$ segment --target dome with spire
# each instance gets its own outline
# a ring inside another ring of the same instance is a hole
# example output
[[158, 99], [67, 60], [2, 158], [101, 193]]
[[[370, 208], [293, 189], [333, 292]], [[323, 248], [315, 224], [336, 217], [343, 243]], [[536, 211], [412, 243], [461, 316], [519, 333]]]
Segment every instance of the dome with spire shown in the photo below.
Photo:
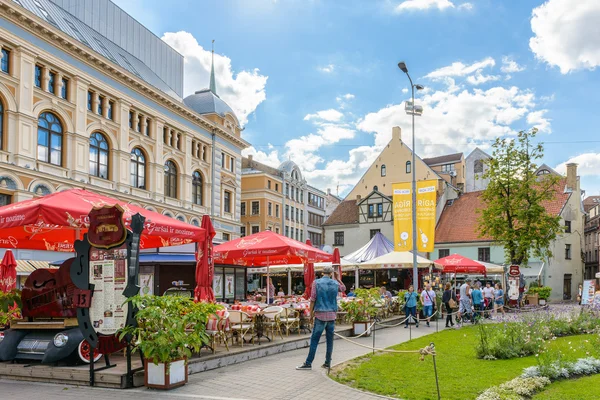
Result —
[[214, 65], [214, 48], [212, 51], [212, 56], [210, 80], [210, 87], [197, 91], [193, 94], [183, 99], [183, 103], [199, 114], [217, 114], [222, 117], [226, 117], [226, 114], [231, 114], [237, 122], [237, 117], [231, 107], [223, 100], [218, 96], [216, 87]]

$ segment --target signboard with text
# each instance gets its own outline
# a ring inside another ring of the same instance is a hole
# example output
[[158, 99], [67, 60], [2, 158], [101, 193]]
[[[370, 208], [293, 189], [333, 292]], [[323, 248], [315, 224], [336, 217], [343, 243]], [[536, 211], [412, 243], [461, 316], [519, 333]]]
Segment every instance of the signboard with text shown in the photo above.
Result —
[[[436, 219], [436, 206], [437, 180], [425, 180], [416, 182], [417, 186], [416, 201], [417, 247], [418, 251], [423, 252], [430, 252], [434, 250], [434, 238]], [[408, 251], [412, 250], [413, 244], [412, 191], [410, 182], [393, 184], [393, 206], [394, 228], [394, 247], [395, 251]]]

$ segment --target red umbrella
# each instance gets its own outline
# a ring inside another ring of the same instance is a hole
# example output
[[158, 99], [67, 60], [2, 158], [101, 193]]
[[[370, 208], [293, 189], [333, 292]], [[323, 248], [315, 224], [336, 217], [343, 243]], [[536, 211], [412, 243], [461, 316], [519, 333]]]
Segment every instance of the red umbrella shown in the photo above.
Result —
[[5, 253], [1, 263], [0, 264], [0, 291], [4, 292], [8, 292], [16, 288], [16, 268], [17, 264], [14, 256], [11, 250], [7, 250]]
[[[332, 256], [325, 252], [303, 243], [270, 231], [265, 231], [230, 241], [215, 247], [213, 252], [215, 263], [253, 267], [254, 266], [286, 265], [291, 264], [304, 264], [318, 262], [326, 262], [332, 260]], [[267, 298], [271, 295], [267, 291]]]
[[452, 255], [439, 259], [433, 262], [443, 265], [443, 273], [455, 273], [478, 274], [486, 274], [486, 267], [478, 262], [458, 254], [452, 254]]
[[0, 230], [0, 247], [8, 248], [35, 249], [55, 251], [73, 252], [74, 241], [82, 238], [89, 225], [88, 215], [93, 207], [120, 205], [124, 210], [125, 225], [129, 226], [132, 215], [139, 213], [146, 217], [145, 228], [140, 241], [140, 248], [156, 248], [198, 242], [202, 242], [207, 235], [204, 229], [122, 201], [82, 189], [72, 189], [0, 207], [0, 220], [2, 224]]
[[[315, 278], [314, 263], [306, 263], [304, 266], [304, 276], [305, 292], [303, 296], [307, 299], [311, 297], [312, 287]], [[308, 238], [305, 244], [312, 247], [312, 242]]]
[[213, 302], [215, 299], [212, 285], [214, 274], [214, 269], [212, 240], [215, 236], [216, 232], [208, 215], [203, 215], [202, 219], [201, 226], [206, 232], [207, 237], [205, 241], [199, 244], [197, 255], [196, 278], [195, 301], [201, 301], [201, 300]]

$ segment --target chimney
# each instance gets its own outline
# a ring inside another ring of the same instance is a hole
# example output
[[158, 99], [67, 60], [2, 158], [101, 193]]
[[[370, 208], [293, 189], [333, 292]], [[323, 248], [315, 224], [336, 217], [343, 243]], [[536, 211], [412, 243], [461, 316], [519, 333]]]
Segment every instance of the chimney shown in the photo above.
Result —
[[253, 155], [251, 154], [248, 155], [248, 159], [251, 163], [253, 159]]
[[356, 198], [357, 205], [361, 200], [361, 195], [357, 195]]
[[566, 165], [567, 173], [567, 190], [574, 191], [578, 190], [577, 189], [577, 168], [578, 164], [574, 163], [570, 163]]
[[392, 128], [392, 136], [393, 140], [396, 140], [401, 141], [401, 128], [397, 126], [396, 126]]
[[330, 197], [331, 193], [331, 189], [329, 188], [327, 188], [327, 195], [329, 195]]

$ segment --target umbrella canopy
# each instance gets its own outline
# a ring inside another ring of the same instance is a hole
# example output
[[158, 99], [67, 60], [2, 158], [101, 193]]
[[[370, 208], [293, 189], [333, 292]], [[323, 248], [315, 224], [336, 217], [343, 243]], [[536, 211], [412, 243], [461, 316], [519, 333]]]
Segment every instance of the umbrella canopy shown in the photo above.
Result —
[[340, 255], [339, 250], [338, 248], [334, 248], [332, 264], [334, 268], [336, 268], [339, 279], [341, 279], [342, 275], [342, 267]]
[[378, 232], [363, 247], [343, 257], [341, 262], [346, 262], [351, 265], [357, 265], [394, 251], [394, 244], [382, 234]]
[[[307, 299], [311, 297], [312, 290], [312, 286], [315, 278], [315, 272], [314, 263], [306, 263], [304, 267], [304, 276], [305, 292], [303, 296]], [[312, 242], [308, 238], [305, 245], [312, 247]]]
[[213, 252], [214, 262], [218, 264], [238, 265], [242, 266], [253, 267], [276, 265], [299, 264], [304, 264], [308, 262], [324, 262], [332, 260], [332, 256], [325, 252], [300, 242], [270, 231], [264, 231], [254, 234], [236, 239], [214, 247]]
[[[359, 269], [408, 269], [413, 268], [413, 254], [410, 252], [391, 252], [389, 253], [365, 262], [359, 265]], [[441, 265], [425, 258], [417, 255], [417, 268], [429, 268], [431, 265], [435, 268], [441, 268]]]
[[454, 273], [477, 274], [486, 274], [486, 270], [485, 266], [478, 262], [458, 254], [453, 254], [448, 256], [441, 258], [435, 261], [435, 262], [443, 266], [443, 273]]
[[8, 292], [16, 288], [16, 271], [17, 263], [13, 254], [9, 249], [5, 253], [1, 263], [0, 264], [0, 292]]
[[214, 272], [214, 266], [212, 253], [213, 249], [212, 244], [212, 240], [216, 233], [216, 232], [208, 215], [203, 215], [201, 223], [201, 227], [206, 231], [207, 239], [203, 243], [199, 244], [197, 254], [196, 277], [195, 300], [199, 301], [203, 300], [213, 302], [215, 299], [212, 287]]
[[204, 241], [206, 237], [205, 229], [115, 199], [82, 189], [72, 189], [0, 207], [0, 218], [3, 222], [0, 229], [0, 247], [72, 252], [75, 240], [82, 238], [89, 225], [88, 215], [93, 207], [112, 206], [117, 204], [124, 209], [124, 218], [126, 226], [130, 224], [132, 215], [139, 213], [146, 217], [145, 228], [140, 241], [141, 249], [171, 246]]
[[504, 272], [504, 267], [501, 265], [485, 262], [481, 261], [477, 261], [481, 264], [486, 268], [486, 271], [488, 275], [492, 274], [503, 274]]

